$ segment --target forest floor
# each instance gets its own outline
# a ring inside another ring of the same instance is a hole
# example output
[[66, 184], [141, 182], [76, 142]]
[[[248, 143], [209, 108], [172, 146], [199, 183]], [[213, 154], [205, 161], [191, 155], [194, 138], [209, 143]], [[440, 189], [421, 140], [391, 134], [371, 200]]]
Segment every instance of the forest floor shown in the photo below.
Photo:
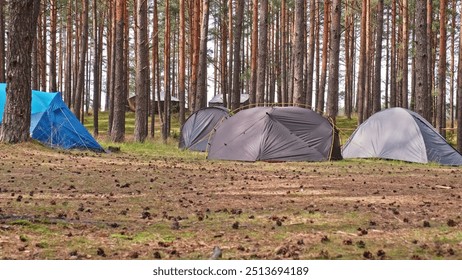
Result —
[[204, 155], [187, 152], [174, 156], [127, 152], [100, 154], [89, 152], [69, 152], [52, 150], [32, 143], [12, 146], [0, 144], [0, 259], [209, 259], [215, 246], [221, 247], [223, 259], [462, 259], [462, 172], [461, 168], [414, 164], [392, 161], [358, 160], [318, 163], [250, 163], [206, 160]]

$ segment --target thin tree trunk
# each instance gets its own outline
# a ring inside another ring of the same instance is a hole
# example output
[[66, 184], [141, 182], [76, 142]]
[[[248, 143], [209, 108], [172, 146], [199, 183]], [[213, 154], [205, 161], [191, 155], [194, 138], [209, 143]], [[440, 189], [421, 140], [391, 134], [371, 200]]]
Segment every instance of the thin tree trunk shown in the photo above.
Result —
[[5, 47], [5, 14], [4, 16], [5, 11], [4, 6], [5, 8], [5, 0], [0, 0], [0, 83], [4, 83], [6, 78], [5, 75], [6, 70], [5, 67], [5, 60], [6, 56]]
[[[462, 153], [462, 41], [459, 36], [459, 49], [458, 68], [457, 89], [457, 148], [460, 153]], [[462, 34], [462, 21], [460, 21], [459, 34]]]
[[192, 70], [191, 70], [189, 99], [190, 103], [190, 109], [192, 113], [196, 108], [196, 100], [199, 66], [200, 39], [200, 0], [192, 0], [193, 10], [192, 14], [191, 41]]
[[144, 142], [148, 135], [148, 125], [149, 93], [149, 58], [148, 35], [148, 21], [147, 0], [138, 0], [136, 10], [138, 22], [136, 29], [137, 37], [137, 44], [136, 53], [137, 57], [136, 72], [136, 104], [134, 137], [136, 142]]
[[310, 0], [310, 22], [309, 45], [308, 50], [307, 67], [308, 67], [307, 71], [307, 75], [306, 80], [307, 78], [306, 92], [307, 96], [306, 97], [306, 107], [312, 110], [313, 104], [313, 97], [314, 65], [315, 43], [315, 36], [316, 14], [316, 0]]
[[267, 51], [268, 39], [267, 41], [268, 31], [268, 16], [267, 18], [268, 10], [268, 0], [261, 0], [260, 5], [260, 16], [258, 40], [259, 50], [258, 54], [257, 85], [257, 90], [256, 94], [258, 106], [263, 106], [265, 102], [265, 92], [266, 78], [267, 58], [268, 54]]
[[451, 30], [451, 43], [450, 56], [451, 54], [450, 63], [450, 92], [449, 96], [450, 100], [450, 128], [454, 128], [454, 116], [455, 118], [454, 109], [454, 86], [455, 64], [455, 44], [456, 22], [456, 1], [452, 0], [452, 9]]
[[74, 105], [74, 114], [76, 115], [77, 119], [82, 120], [83, 116], [82, 111], [82, 105], [85, 87], [85, 69], [86, 55], [88, 47], [88, 0], [82, 0], [82, 14], [83, 20], [82, 33], [80, 38], [81, 40], [81, 47], [79, 57], [79, 65], [77, 77], [76, 97]]
[[332, 21], [330, 35], [331, 36], [330, 43], [331, 54], [330, 57], [329, 78], [328, 87], [327, 114], [333, 121], [335, 124], [336, 117], [338, 113], [339, 92], [339, 75], [340, 53], [341, 25], [341, 0], [333, 0], [332, 5]]
[[252, 15], [252, 23], [251, 44], [252, 48], [251, 49], [251, 68], [250, 93], [249, 91], [250, 97], [250, 106], [254, 106], [257, 100], [256, 96], [257, 88], [257, 68], [258, 46], [258, 0], [253, 0]]
[[100, 45], [98, 27], [98, 9], [97, 0], [93, 0], [93, 30], [94, 52], [93, 75], [94, 79], [93, 93], [93, 116], [94, 134], [96, 137], [99, 133], [98, 119], [99, 115], [100, 99], [100, 67], [99, 69], [100, 63], [100, 54], [99, 49]]
[[228, 70], [227, 65], [228, 63], [227, 58], [228, 36], [228, 25], [226, 17], [226, 13], [228, 8], [227, 5], [227, 0], [222, 0], [222, 4], [224, 12], [221, 17], [221, 64], [220, 70], [221, 68], [221, 73], [220, 77], [221, 79], [221, 91], [223, 99], [223, 106], [227, 108], [227, 100], [229, 84], [228, 81]]
[[152, 45], [152, 64], [151, 66], [152, 70], [151, 89], [152, 87], [151, 106], [151, 137], [154, 138], [155, 134], [155, 119], [156, 105], [159, 107], [157, 108], [159, 115], [161, 124], [163, 123], [162, 110], [161, 105], [160, 107], [160, 102], [156, 102], [155, 100], [160, 100], [160, 89], [159, 70], [158, 72], [159, 64], [159, 56], [158, 52], [159, 46], [159, 35], [158, 16], [157, 1], [154, 1], [153, 14], [153, 22]]
[[445, 137], [445, 125], [446, 113], [445, 114], [446, 105], [445, 99], [446, 93], [446, 0], [440, 0], [440, 30], [439, 53], [439, 63], [438, 74], [439, 78], [438, 85], [437, 108], [436, 112], [437, 116], [436, 124], [436, 128], [443, 137]]
[[384, 0], [379, 0], [377, 8], [378, 9], [377, 14], [377, 34], [376, 41], [375, 66], [374, 85], [375, 85], [373, 97], [373, 113], [379, 112], [381, 109], [381, 83], [382, 77], [381, 79], [382, 57], [382, 47], [383, 31], [384, 23], [383, 19], [384, 13], [383, 8], [384, 10]]
[[401, 107], [408, 108], [408, 59], [409, 37], [409, 28], [408, 23], [409, 19], [408, 10], [408, 0], [403, 0], [403, 19], [402, 26], [403, 38], [402, 48], [403, 52], [403, 56], [402, 63], [403, 61], [402, 76], [402, 82], [401, 103]]
[[416, 88], [415, 111], [422, 116], [428, 120], [426, 121], [432, 121], [429, 118], [430, 115], [425, 111], [429, 108], [428, 101], [429, 103], [428, 94], [428, 64], [428, 57], [427, 48], [428, 44], [427, 33], [427, 5], [416, 5], [416, 39], [415, 43], [416, 47], [416, 65], [415, 69], [416, 77]]
[[426, 46], [427, 52], [427, 91], [425, 95], [426, 101], [423, 105], [426, 106], [424, 116], [427, 120], [431, 122], [433, 118], [433, 97], [432, 95], [434, 82], [433, 84], [433, 56], [432, 52], [433, 46], [433, 39], [432, 41], [433, 36], [432, 25], [433, 23], [432, 0], [427, 0], [427, 18], [426, 16], [427, 24], [427, 42]]
[[287, 42], [286, 44], [287, 38], [286, 26], [287, 24], [287, 19], [286, 0], [282, 0], [281, 5], [281, 24], [280, 28], [281, 32], [281, 44], [280, 48], [281, 56], [281, 93], [281, 97], [282, 106], [288, 106], [288, 98], [287, 75], [287, 48], [286, 50]]
[[73, 56], [72, 49], [73, 33], [72, 20], [72, 3], [71, 5], [72, 0], [69, 0], [67, 4], [67, 9], [66, 32], [66, 57], [65, 70], [64, 100], [68, 107], [71, 107], [72, 95], [72, 54]]
[[164, 120], [162, 128], [162, 139], [164, 144], [166, 144], [170, 133], [169, 129], [170, 115], [170, 99], [171, 95], [170, 88], [170, 34], [171, 36], [170, 29], [171, 25], [170, 24], [170, 5], [169, 0], [166, 0], [165, 5], [165, 27], [164, 50]]
[[207, 85], [207, 48], [209, 13], [209, 0], [203, 0], [201, 27], [200, 38], [199, 61], [197, 88], [196, 93], [195, 112], [206, 106], [208, 86]]
[[233, 74], [233, 89], [231, 99], [231, 110], [235, 110], [240, 107], [241, 71], [241, 48], [242, 28], [243, 24], [244, 12], [245, 0], [237, 0], [236, 23], [235, 29], [234, 46], [233, 50], [234, 54], [233, 69], [234, 67]]
[[52, 92], [58, 92], [57, 85], [57, 72], [56, 68], [57, 62], [57, 20], [58, 22], [57, 15], [57, 0], [50, 0], [50, 48], [51, 46], [49, 57], [50, 55], [49, 74], [49, 79], [50, 83], [49, 90]]
[[185, 48], [186, 44], [185, 33], [185, 0], [180, 0], [180, 18], [179, 51], [179, 70], [178, 68], [179, 74], [179, 82], [178, 80], [179, 90], [178, 94], [179, 96], [179, 118], [180, 128], [185, 122], [185, 95], [186, 75], [185, 77], [186, 71], [186, 65]]
[[295, 32], [294, 37], [294, 45], [293, 49], [294, 53], [294, 106], [304, 106], [306, 102], [306, 93], [304, 87], [304, 76], [303, 78], [304, 70], [304, 60], [305, 56], [304, 47], [304, 39], [306, 30], [304, 12], [304, 0], [295, 0], [295, 19], [294, 28]]
[[392, 5], [392, 16], [391, 39], [391, 56], [390, 61], [391, 59], [390, 74], [390, 107], [396, 107], [397, 105], [397, 97], [396, 82], [397, 84], [396, 77], [397, 70], [396, 59], [396, 5], [396, 1], [391, 1]]
[[363, 0], [362, 4], [361, 23], [361, 30], [360, 49], [358, 81], [358, 90], [357, 95], [358, 103], [357, 107], [358, 115], [358, 124], [361, 124], [364, 120], [364, 102], [366, 93], [365, 91], [367, 74], [367, 57], [366, 40], [367, 32], [366, 34], [367, 16], [367, 2]]
[[327, 66], [329, 51], [328, 53], [329, 41], [329, 17], [330, 9], [329, 5], [330, 5], [329, 0], [324, 0], [324, 16], [323, 39], [322, 60], [322, 64], [321, 77], [317, 99], [316, 111], [321, 114], [324, 114], [325, 92], [327, 73]]

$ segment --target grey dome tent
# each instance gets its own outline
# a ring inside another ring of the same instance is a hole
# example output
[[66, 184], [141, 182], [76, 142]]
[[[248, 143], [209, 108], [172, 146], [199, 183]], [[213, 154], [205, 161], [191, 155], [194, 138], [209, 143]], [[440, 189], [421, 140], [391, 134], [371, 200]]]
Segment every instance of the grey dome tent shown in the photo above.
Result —
[[312, 110], [296, 107], [256, 107], [241, 111], [225, 120], [218, 126], [210, 143], [208, 159], [236, 160], [241, 161], [324, 161], [332, 159], [341, 159], [338, 135], [337, 131], [329, 121]]
[[179, 147], [182, 149], [186, 149], [203, 152], [207, 150], [208, 142], [212, 131], [217, 124], [226, 117], [229, 116], [229, 109], [222, 107], [205, 107], [191, 114], [185, 122], [181, 129]]
[[444, 165], [462, 165], [462, 155], [458, 152], [450, 145], [446, 141], [425, 119], [418, 114], [409, 110], [401, 108], [390, 108], [377, 113], [372, 116], [357, 128], [345, 144], [342, 151], [343, 158], [377, 158], [398, 160], [421, 163], [435, 162]]
[[[216, 106], [224, 106], [223, 98], [223, 94], [217, 94], [219, 95], [215, 95], [209, 102], [209, 107]], [[240, 107], [248, 106], [249, 104], [250, 95], [248, 94], [241, 94], [240, 97]]]

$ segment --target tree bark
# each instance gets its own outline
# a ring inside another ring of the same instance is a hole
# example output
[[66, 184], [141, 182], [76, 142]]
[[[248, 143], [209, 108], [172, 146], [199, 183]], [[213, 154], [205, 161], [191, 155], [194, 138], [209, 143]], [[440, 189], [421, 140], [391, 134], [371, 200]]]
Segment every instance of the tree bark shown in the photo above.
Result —
[[125, 78], [124, 69], [124, 24], [125, 26], [124, 14], [125, 0], [116, 0], [115, 28], [114, 57], [115, 55], [114, 89], [114, 109], [111, 136], [111, 140], [114, 142], [123, 142], [125, 137], [125, 89], [124, 82]]
[[446, 112], [445, 108], [446, 102], [445, 103], [446, 89], [446, 0], [440, 0], [440, 30], [439, 53], [439, 61], [438, 74], [439, 78], [438, 83], [437, 109], [436, 110], [437, 117], [436, 122], [436, 128], [443, 137], [445, 137], [445, 126]]
[[134, 137], [136, 142], [144, 142], [148, 135], [148, 119], [149, 97], [150, 96], [149, 89], [149, 58], [148, 35], [148, 9], [147, 0], [138, 0], [136, 9], [138, 16], [138, 24], [136, 28], [138, 45], [136, 50], [137, 54], [136, 77], [136, 104]]
[[80, 46], [79, 63], [77, 77], [76, 95], [75, 102], [73, 108], [74, 113], [78, 120], [83, 120], [82, 109], [82, 105], [85, 87], [85, 73], [86, 55], [88, 47], [88, 0], [82, 0], [82, 14], [83, 20], [82, 33], [80, 36]]
[[361, 32], [359, 61], [358, 84], [358, 90], [357, 94], [358, 104], [357, 108], [358, 114], [358, 124], [363, 123], [364, 119], [364, 102], [366, 93], [365, 91], [366, 87], [367, 69], [367, 57], [366, 40], [367, 32], [366, 34], [367, 16], [367, 2], [363, 0], [362, 4], [361, 19]]
[[235, 31], [235, 35], [233, 39], [234, 43], [233, 52], [234, 56], [233, 67], [233, 83], [231, 101], [231, 110], [235, 110], [240, 107], [241, 79], [241, 49], [242, 29], [244, 13], [245, 0], [237, 0], [236, 22]]
[[335, 124], [336, 117], [338, 113], [339, 92], [339, 75], [340, 53], [341, 25], [341, 0], [333, 0], [332, 5], [332, 20], [330, 36], [331, 36], [330, 43], [331, 54], [330, 57], [329, 78], [328, 87], [327, 114], [333, 121]]
[[304, 13], [304, 0], [295, 0], [295, 24], [294, 28], [295, 32], [294, 39], [294, 48], [293, 46], [294, 54], [294, 106], [304, 106], [306, 102], [306, 94], [304, 86], [304, 61], [305, 57], [304, 48], [304, 40], [306, 29]]
[[67, 8], [66, 31], [66, 57], [64, 79], [64, 100], [68, 107], [71, 107], [72, 95], [72, 53], [73, 30], [72, 25], [72, 3], [71, 5], [72, 0], [69, 0], [67, 4]]
[[170, 83], [170, 30], [171, 26], [170, 23], [170, 5], [169, 0], [165, 0], [165, 22], [164, 55], [164, 121], [162, 125], [162, 139], [164, 144], [166, 144], [169, 136], [170, 136], [170, 102], [171, 98]]
[[327, 66], [329, 51], [328, 53], [329, 41], [329, 15], [330, 11], [329, 4], [330, 0], [324, 0], [324, 18], [323, 37], [322, 60], [322, 67], [320, 80], [319, 89], [317, 97], [317, 102], [316, 111], [321, 114], [325, 113], [324, 112], [325, 94], [326, 81], [327, 75]]
[[179, 118], [180, 128], [185, 122], [185, 103], [186, 81], [186, 64], [185, 49], [186, 45], [185, 32], [185, 0], [180, 0], [180, 13], [179, 17], [180, 22], [179, 47], [179, 71], [178, 75], [179, 82], [178, 80], [179, 89], [178, 87], [179, 103]]
[[384, 6], [384, 0], [379, 0], [377, 8], [378, 9], [377, 14], [377, 31], [376, 42], [375, 65], [374, 84], [373, 105], [372, 112], [375, 113], [381, 111], [381, 82], [382, 80], [381, 76], [382, 60], [382, 46], [383, 32], [384, 22], [383, 18], [384, 10], [383, 12]]
[[253, 0], [252, 13], [252, 22], [251, 45], [251, 63], [250, 70], [251, 68], [250, 87], [250, 92], [249, 90], [250, 98], [250, 106], [254, 106], [256, 104], [257, 80], [257, 73], [258, 41], [258, 4], [258, 0]]
[[[462, 44], [460, 43], [459, 42], [459, 47], [458, 68], [457, 89], [457, 148], [460, 153], [462, 153]], [[460, 21], [459, 34], [462, 34], [462, 21]]]
[[408, 60], [409, 38], [409, 25], [408, 20], [409, 22], [408, 7], [408, 0], [403, 0], [402, 6], [403, 10], [403, 20], [402, 24], [403, 40], [402, 44], [403, 56], [402, 63], [403, 61], [402, 76], [402, 82], [401, 103], [401, 107], [408, 108]]
[[208, 86], [207, 81], [207, 49], [208, 33], [209, 11], [209, 0], [203, 0], [201, 27], [200, 36], [199, 62], [197, 88], [196, 93], [195, 112], [206, 106]]
[[428, 88], [428, 72], [427, 74], [428, 67], [427, 63], [428, 63], [427, 47], [428, 43], [427, 34], [427, 5], [416, 5], [416, 43], [415, 41], [416, 48], [416, 65], [415, 70], [416, 76], [415, 111], [426, 119], [431, 122], [431, 117], [427, 111], [429, 107]]
[[316, 14], [316, 0], [310, 0], [310, 23], [309, 42], [307, 62], [307, 75], [306, 80], [307, 78], [306, 93], [306, 107], [313, 110], [313, 87], [314, 65], [315, 43], [315, 36]]
[[18, 143], [28, 141], [30, 137], [31, 105], [31, 59], [32, 47], [35, 36], [39, 8], [40, 4], [40, 0], [10, 0], [8, 4], [9, 22], [9, 34], [7, 60], [7, 77], [6, 100], [0, 132], [0, 141], [8, 143]]
[[390, 107], [395, 107], [397, 106], [397, 102], [396, 79], [397, 68], [396, 61], [396, 1], [392, 1], [392, 16], [391, 39], [391, 54], [390, 61], [391, 59], [390, 66]]
[[261, 0], [260, 5], [260, 16], [258, 40], [259, 51], [258, 54], [257, 80], [256, 91], [257, 106], [264, 106], [265, 102], [266, 71], [267, 65], [267, 57], [268, 55], [267, 50], [268, 38], [267, 40], [268, 32], [268, 0]]
[[50, 57], [49, 72], [49, 83], [50, 81], [49, 90], [52, 92], [58, 92], [57, 85], [57, 68], [56, 70], [57, 62], [57, 20], [58, 22], [57, 15], [58, 17], [57, 8], [57, 0], [50, 0], [50, 48], [51, 46], [49, 57]]
[[6, 53], [5, 50], [5, 14], [4, 16], [5, 8], [4, 10], [5, 4], [5, 0], [0, 0], [0, 82], [5, 82], [5, 71], [6, 73], [5, 64]]

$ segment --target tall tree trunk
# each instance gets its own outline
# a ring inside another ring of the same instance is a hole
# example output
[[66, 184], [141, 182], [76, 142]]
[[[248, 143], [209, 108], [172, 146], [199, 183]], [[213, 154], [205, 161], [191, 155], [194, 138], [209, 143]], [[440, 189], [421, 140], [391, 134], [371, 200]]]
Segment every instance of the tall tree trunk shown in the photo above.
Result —
[[416, 65], [415, 69], [416, 75], [416, 88], [415, 111], [426, 119], [431, 122], [431, 117], [427, 111], [429, 107], [428, 103], [430, 102], [428, 95], [428, 64], [427, 66], [428, 61], [427, 44], [428, 46], [427, 31], [427, 5], [416, 5], [416, 39], [415, 43], [416, 47]]
[[425, 112], [424, 116], [427, 120], [431, 122], [433, 118], [433, 93], [432, 95], [433, 89], [433, 56], [432, 52], [433, 46], [433, 34], [432, 27], [433, 21], [432, 0], [427, 0], [427, 18], [426, 16], [427, 24], [427, 42], [426, 46], [427, 52], [427, 91], [425, 97], [427, 100], [425, 103], [426, 109], [425, 107]]
[[56, 70], [57, 62], [57, 20], [58, 22], [57, 15], [58, 17], [57, 8], [57, 0], [50, 0], [50, 48], [51, 46], [49, 57], [50, 55], [49, 74], [49, 80], [50, 84], [49, 89], [52, 92], [58, 92], [57, 83], [57, 68]]
[[30, 137], [31, 103], [31, 59], [32, 47], [35, 36], [39, 8], [40, 4], [40, 0], [12, 0], [8, 2], [9, 25], [9, 33], [7, 61], [7, 77], [6, 100], [0, 132], [0, 141], [8, 143], [18, 143], [28, 141]]
[[79, 65], [77, 77], [76, 95], [75, 102], [73, 107], [74, 113], [79, 120], [83, 120], [82, 109], [82, 105], [85, 87], [85, 77], [86, 55], [88, 47], [88, 0], [82, 0], [82, 14], [83, 20], [82, 33], [80, 37], [81, 41], [80, 45], [81, 47], [79, 57]]
[[5, 81], [5, 71], [6, 73], [5, 64], [5, 60], [6, 56], [5, 49], [5, 13], [4, 15], [5, 9], [4, 10], [5, 4], [5, 0], [0, 0], [0, 82], [4, 83]]
[[331, 36], [330, 43], [331, 54], [330, 56], [329, 77], [328, 88], [327, 115], [335, 122], [338, 111], [339, 93], [338, 95], [339, 87], [339, 75], [340, 53], [341, 25], [341, 9], [342, 9], [340, 0], [333, 0], [332, 5], [332, 21], [330, 35]]
[[65, 85], [64, 86], [64, 100], [68, 107], [71, 107], [72, 95], [72, 54], [73, 56], [72, 49], [73, 34], [72, 19], [72, 0], [69, 0], [67, 4], [67, 8], [66, 31], [66, 58], [64, 80]]
[[185, 49], [186, 45], [185, 32], [185, 0], [180, 0], [180, 16], [179, 14], [180, 19], [179, 50], [179, 73], [178, 82], [179, 86], [178, 90], [179, 100], [179, 118], [180, 128], [185, 122], [185, 108], [186, 76], [186, 64]]
[[281, 100], [282, 106], [288, 106], [288, 97], [287, 74], [287, 53], [288, 53], [286, 48], [287, 44], [287, 17], [286, 0], [281, 0], [281, 24], [280, 28], [281, 32], [281, 43], [280, 47], [281, 59]]
[[[228, 75], [228, 89], [227, 94], [228, 92], [227, 101], [223, 100], [225, 106], [227, 105], [228, 108], [231, 108], [231, 103], [233, 92], [233, 78], [234, 74], [233, 71], [234, 49], [233, 51], [234, 43], [234, 34], [233, 29], [234, 31], [233, 18], [233, 0], [228, 0], [228, 15], [229, 43], [228, 41], [229, 47], [229, 52]], [[225, 95], [223, 97], [225, 100]]]
[[153, 22], [152, 45], [152, 64], [151, 66], [152, 70], [151, 89], [152, 87], [151, 106], [151, 137], [154, 138], [155, 134], [155, 118], [156, 106], [157, 104], [157, 109], [160, 119], [160, 123], [163, 124], [163, 118], [162, 109], [159, 102], [154, 101], [156, 100], [160, 100], [160, 71], [158, 71], [159, 67], [159, 53], [158, 55], [159, 47], [159, 35], [158, 16], [157, 1], [154, 1], [153, 14]]
[[192, 113], [196, 108], [196, 97], [199, 67], [200, 40], [200, 0], [192, 0], [193, 10], [191, 17], [192, 17], [191, 36], [191, 47], [192, 65], [190, 81], [190, 89], [189, 93], [190, 109]]
[[391, 54], [390, 61], [391, 59], [390, 66], [390, 107], [396, 107], [397, 105], [397, 93], [396, 86], [397, 82], [396, 75], [397, 71], [396, 58], [396, 7], [396, 1], [391, 1], [392, 3], [392, 16], [391, 39]]
[[223, 99], [223, 106], [227, 108], [227, 100], [229, 84], [228, 81], [228, 61], [227, 56], [228, 50], [227, 52], [228, 42], [228, 23], [226, 17], [226, 13], [228, 8], [227, 5], [227, 0], [222, 0], [223, 13], [221, 16], [221, 62], [220, 66], [221, 72], [220, 78], [221, 84], [221, 91]]
[[[458, 68], [457, 89], [457, 148], [460, 153], [462, 153], [462, 41], [460, 38], [459, 41], [459, 47]], [[462, 34], [462, 21], [460, 21], [459, 34]]]
[[361, 17], [361, 32], [359, 62], [358, 85], [358, 90], [357, 94], [358, 104], [357, 108], [358, 114], [358, 124], [361, 124], [364, 120], [364, 100], [367, 93], [365, 92], [367, 72], [367, 59], [366, 40], [367, 32], [366, 34], [367, 16], [367, 2], [363, 0], [362, 4]]
[[114, 54], [115, 58], [114, 87], [114, 109], [111, 136], [111, 140], [114, 142], [123, 142], [125, 137], [125, 89], [124, 82], [125, 78], [124, 69], [124, 29], [125, 21], [124, 16], [125, 0], [116, 0], [115, 29]]
[[207, 99], [207, 87], [208, 89], [207, 80], [207, 49], [208, 33], [209, 11], [209, 0], [203, 0], [201, 27], [200, 38], [199, 63], [199, 67], [197, 87], [196, 93], [195, 112], [202, 108], [206, 107]]
[[402, 108], [408, 108], [408, 60], [409, 38], [409, 27], [408, 20], [409, 22], [408, 7], [408, 0], [403, 0], [402, 6], [403, 10], [403, 19], [402, 26], [403, 38], [402, 48], [403, 52], [403, 56], [402, 81], [401, 104]]
[[99, 125], [98, 125], [100, 102], [100, 49], [101, 43], [99, 37], [99, 28], [98, 9], [97, 0], [93, 0], [92, 7], [93, 5], [93, 33], [94, 51], [93, 74], [93, 85], [94, 83], [93, 90], [93, 115], [94, 135], [98, 137], [99, 131]]
[[450, 129], [454, 128], [454, 116], [455, 118], [454, 111], [454, 86], [455, 64], [455, 44], [456, 22], [456, 1], [452, 0], [452, 8], [451, 29], [451, 41], [450, 56], [451, 54], [450, 63], [450, 109]]
[[170, 122], [170, 103], [171, 99], [170, 78], [170, 34], [171, 36], [170, 29], [171, 28], [170, 21], [170, 5], [169, 0], [165, 0], [165, 27], [164, 50], [164, 121], [162, 127], [162, 139], [164, 144], [166, 144], [167, 140], [170, 135], [170, 128], [169, 130]]
[[440, 30], [439, 53], [439, 63], [438, 74], [439, 78], [438, 85], [437, 108], [436, 112], [437, 116], [436, 123], [436, 128], [443, 137], [445, 137], [446, 101], [445, 103], [446, 89], [446, 0], [440, 0]]
[[244, 12], [245, 0], [237, 0], [236, 22], [235, 29], [235, 35], [233, 39], [234, 43], [233, 51], [234, 55], [233, 68], [234, 68], [233, 73], [233, 89], [231, 99], [231, 110], [237, 110], [240, 106], [240, 93], [241, 85], [240, 87], [241, 75], [241, 50], [242, 28], [243, 24]]
[[304, 60], [305, 56], [304, 47], [304, 39], [306, 30], [304, 12], [304, 0], [295, 0], [295, 8], [294, 45], [293, 49], [294, 53], [294, 105], [299, 106], [304, 106], [306, 102], [306, 94], [304, 86]]
[[316, 14], [316, 0], [310, 0], [310, 23], [309, 42], [307, 62], [307, 75], [306, 80], [307, 78], [306, 92], [307, 96], [306, 97], [306, 107], [312, 110], [313, 104], [313, 88], [314, 64], [315, 42], [315, 36]]
[[261, 0], [260, 5], [260, 16], [258, 40], [259, 50], [258, 54], [257, 85], [256, 87], [257, 91], [256, 93], [257, 103], [258, 106], [263, 106], [265, 103], [265, 91], [266, 79], [267, 57], [268, 55], [267, 50], [267, 46], [268, 42], [267, 38], [268, 34], [268, 0]]
[[41, 91], [46, 91], [47, 89], [47, 33], [47, 11], [48, 7], [47, 7], [46, 3], [42, 3], [41, 25], [40, 24], [41, 28], [39, 32], [41, 31], [40, 46], [39, 50], [40, 61], [39, 65], [40, 85]]
[[316, 111], [323, 115], [324, 112], [325, 94], [325, 90], [327, 74], [327, 66], [329, 51], [328, 53], [329, 39], [329, 26], [330, 0], [324, 0], [324, 17], [323, 38], [322, 61], [322, 66], [319, 90], [317, 97], [317, 102]]
[[254, 106], [257, 100], [256, 96], [257, 88], [257, 68], [258, 46], [258, 0], [253, 0], [252, 15], [252, 22], [251, 45], [251, 66], [250, 89], [249, 93], [250, 95], [250, 106]]
[[136, 142], [144, 142], [148, 134], [148, 119], [149, 97], [150, 96], [149, 89], [149, 58], [148, 35], [148, 9], [147, 0], [138, 0], [136, 9], [138, 16], [138, 24], [136, 28], [138, 46], [136, 50], [137, 54], [136, 77], [136, 104], [134, 137]]
[[384, 0], [379, 0], [377, 8], [377, 34], [376, 41], [375, 66], [374, 85], [375, 85], [373, 97], [373, 113], [379, 112], [381, 109], [381, 84], [382, 78], [381, 74], [382, 62], [382, 47], [383, 31], [384, 23], [383, 19], [384, 15]]

